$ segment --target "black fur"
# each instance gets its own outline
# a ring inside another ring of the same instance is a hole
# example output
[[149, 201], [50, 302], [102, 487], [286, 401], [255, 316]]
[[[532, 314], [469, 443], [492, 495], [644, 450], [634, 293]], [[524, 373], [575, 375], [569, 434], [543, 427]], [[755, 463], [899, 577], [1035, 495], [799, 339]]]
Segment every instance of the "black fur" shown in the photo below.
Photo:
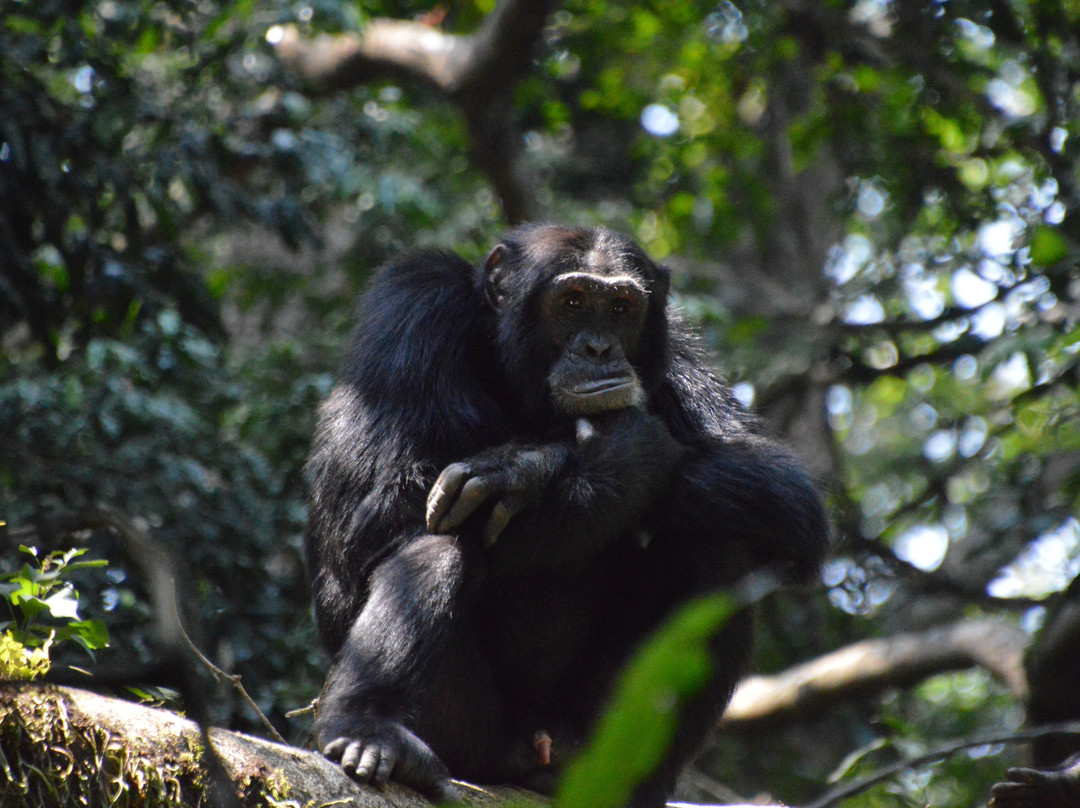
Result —
[[[494, 311], [483, 267], [475, 269], [451, 253], [425, 253], [402, 259], [381, 271], [363, 300], [355, 345], [336, 389], [325, 403], [309, 467], [313, 482], [306, 546], [321, 640], [335, 657], [315, 726], [321, 748], [359, 777], [381, 783], [387, 775], [445, 799], [456, 794], [447, 777], [543, 787], [588, 736], [616, 673], [635, 647], [685, 600], [729, 584], [761, 565], [786, 565], [797, 579], [812, 576], [824, 552], [828, 531], [820, 500], [802, 468], [737, 404], [685, 326], [666, 309], [667, 277], [633, 242], [603, 229], [527, 227], [509, 233], [498, 253], [502, 301]], [[546, 378], [560, 351], [546, 340], [540, 302], [543, 290], [556, 274], [575, 271], [632, 274], [648, 289], [647, 313], [639, 347], [629, 358], [647, 397], [647, 407], [597, 413], [583, 429], [553, 405]], [[716, 679], [684, 714], [674, 745], [661, 769], [635, 793], [634, 806], [661, 806], [722, 710], [747, 663], [750, 630], [743, 616], [716, 641]], [[425, 528], [425, 501], [441, 470], [462, 461], [470, 475], [483, 477], [496, 493], [472, 517], [442, 534]], [[484, 546], [485, 522], [500, 496], [518, 508], [492, 546]], [[551, 765], [533, 745], [538, 731], [552, 738]]]

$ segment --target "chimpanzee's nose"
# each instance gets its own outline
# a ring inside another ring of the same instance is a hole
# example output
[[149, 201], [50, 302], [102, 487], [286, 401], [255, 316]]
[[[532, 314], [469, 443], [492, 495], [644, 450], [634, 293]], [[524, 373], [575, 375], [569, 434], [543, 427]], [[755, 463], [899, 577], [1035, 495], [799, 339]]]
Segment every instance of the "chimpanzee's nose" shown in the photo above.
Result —
[[586, 354], [589, 358], [600, 359], [606, 358], [611, 349], [611, 341], [601, 336], [595, 335], [591, 335], [586, 338], [585, 350], [586, 348]]

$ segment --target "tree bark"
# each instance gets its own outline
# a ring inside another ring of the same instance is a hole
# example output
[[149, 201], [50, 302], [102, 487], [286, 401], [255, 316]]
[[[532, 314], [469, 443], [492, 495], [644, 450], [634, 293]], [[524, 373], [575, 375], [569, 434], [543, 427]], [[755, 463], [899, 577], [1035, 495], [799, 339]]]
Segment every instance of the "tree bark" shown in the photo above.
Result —
[[749, 677], [739, 687], [721, 722], [723, 729], [740, 732], [779, 722], [817, 717], [824, 710], [841, 702], [870, 696], [890, 688], [909, 687], [932, 675], [979, 666], [1003, 682], [1019, 700], [1028, 693], [1022, 658], [1029, 638], [1020, 629], [1005, 621], [988, 618], [965, 621], [919, 633], [902, 634], [887, 638], [858, 642], [775, 675]]
[[[202, 763], [203, 736], [197, 724], [174, 713], [74, 688], [32, 683], [8, 683], [0, 687], [0, 804], [13, 808], [118, 805], [154, 806], [156, 796], [172, 796], [170, 805], [215, 806], [210, 780]], [[345, 804], [359, 808], [425, 808], [431, 804], [411, 789], [392, 784], [382, 789], [361, 785], [320, 754], [221, 729], [209, 729], [210, 741], [228, 776], [232, 786], [238, 799], [224, 802], [246, 806], [265, 805], [271, 800], [300, 805]], [[467, 805], [490, 805], [514, 800], [515, 805], [543, 806], [546, 801], [531, 792], [504, 787], [490, 789], [461, 784]]]

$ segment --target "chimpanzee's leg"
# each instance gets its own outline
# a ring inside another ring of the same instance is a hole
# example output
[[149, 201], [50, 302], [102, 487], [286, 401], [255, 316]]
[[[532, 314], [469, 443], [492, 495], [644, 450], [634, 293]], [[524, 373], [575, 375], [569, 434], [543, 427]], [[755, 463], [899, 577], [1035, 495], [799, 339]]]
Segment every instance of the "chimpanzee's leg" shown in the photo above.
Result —
[[[381, 784], [392, 778], [443, 800], [456, 796], [448, 769], [433, 749], [453, 749], [473, 743], [482, 756], [489, 741], [482, 728], [459, 722], [485, 700], [495, 698], [482, 673], [469, 680], [462, 677], [463, 660], [473, 649], [464, 632], [470, 621], [467, 613], [464, 556], [455, 537], [431, 534], [414, 539], [380, 565], [370, 577], [370, 594], [334, 663], [320, 702], [315, 728], [319, 746], [328, 757], [339, 761], [344, 769], [361, 780]], [[472, 724], [482, 715], [484, 722], [496, 721], [497, 705], [490, 703], [472, 715]], [[472, 658], [473, 671], [484, 671], [483, 658]], [[451, 739], [449, 729], [456, 724], [459, 737]]]

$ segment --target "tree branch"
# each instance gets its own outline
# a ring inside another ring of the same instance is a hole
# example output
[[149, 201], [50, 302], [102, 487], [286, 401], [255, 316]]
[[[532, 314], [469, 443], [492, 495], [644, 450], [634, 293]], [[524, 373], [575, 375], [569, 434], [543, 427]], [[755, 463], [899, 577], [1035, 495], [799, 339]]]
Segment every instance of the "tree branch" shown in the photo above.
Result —
[[[209, 786], [198, 751], [204, 744], [211, 744], [243, 804], [351, 805], [360, 808], [426, 808], [430, 803], [408, 788], [393, 783], [378, 789], [351, 780], [342, 769], [316, 752], [294, 748], [226, 730], [210, 729], [205, 737], [196, 724], [169, 711], [140, 705], [74, 688], [28, 683], [7, 683], [0, 686], [0, 799], [31, 796], [27, 804], [113, 805], [124, 794], [132, 801], [167, 793], [169, 805], [206, 805]], [[532, 792], [503, 787], [490, 789], [461, 784], [466, 805], [511, 804], [538, 808], [546, 803]]]
[[463, 67], [462, 91], [478, 94], [487, 91], [505, 91], [519, 78], [531, 70], [533, 53], [536, 44], [539, 40], [548, 16], [555, 4], [554, 0], [502, 0], [488, 16], [475, 38], [469, 60]]
[[422, 23], [374, 18], [359, 32], [305, 39], [295, 26], [275, 27], [267, 37], [281, 62], [296, 71], [314, 90], [328, 91], [345, 89], [384, 77], [420, 82], [439, 91], [460, 108], [473, 144], [473, 161], [488, 177], [500, 199], [505, 217], [513, 224], [534, 218], [533, 179], [524, 167], [522, 139], [513, 116], [511, 98], [514, 85], [531, 69], [533, 53], [555, 0], [501, 0], [475, 35], [450, 35]]
[[890, 638], [858, 642], [778, 674], [750, 677], [740, 685], [721, 722], [724, 729], [740, 732], [777, 722], [817, 716], [824, 710], [838, 703], [868, 696], [888, 688], [909, 686], [932, 675], [977, 666], [983, 667], [1006, 685], [1017, 698], [1024, 698], [1028, 689], [1022, 661], [1028, 638], [1020, 629], [1002, 620], [989, 618], [961, 622], [920, 633], [901, 634]]
[[360, 85], [379, 77], [390, 75], [421, 80], [449, 95], [457, 93], [464, 74], [464, 66], [472, 60], [475, 38], [447, 34], [420, 23], [379, 18], [372, 20], [360, 32], [318, 36], [314, 39], [305, 39], [294, 25], [285, 26], [270, 35], [270, 41], [279, 59], [295, 71], [312, 87], [322, 90], [340, 90]]

